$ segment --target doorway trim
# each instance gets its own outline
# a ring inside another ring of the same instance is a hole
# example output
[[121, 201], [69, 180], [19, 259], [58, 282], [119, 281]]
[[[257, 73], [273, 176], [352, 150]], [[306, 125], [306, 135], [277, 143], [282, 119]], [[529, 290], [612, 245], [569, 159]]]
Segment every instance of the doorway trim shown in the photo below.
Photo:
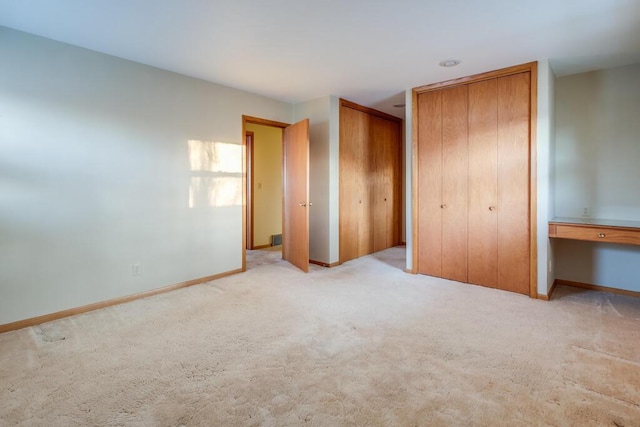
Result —
[[[247, 133], [246, 124], [254, 124], [274, 127], [284, 129], [291, 124], [246, 115], [242, 115], [242, 142], [243, 146], [242, 179], [242, 263], [242, 271], [246, 271], [247, 226], [247, 219], [248, 202], [253, 202], [252, 191], [248, 192], [248, 166], [252, 168], [254, 166], [250, 163], [249, 156], [251, 154], [248, 150], [246, 137]], [[251, 209], [251, 218], [253, 215], [253, 209]], [[286, 196], [283, 193], [283, 198]], [[250, 172], [252, 177], [252, 172]]]
[[246, 211], [247, 221], [246, 225], [247, 229], [246, 238], [246, 249], [249, 250], [254, 249], [253, 242], [253, 210], [254, 190], [253, 186], [254, 164], [254, 132], [250, 131], [245, 131], [247, 174], [247, 181], [246, 188], [247, 196]]

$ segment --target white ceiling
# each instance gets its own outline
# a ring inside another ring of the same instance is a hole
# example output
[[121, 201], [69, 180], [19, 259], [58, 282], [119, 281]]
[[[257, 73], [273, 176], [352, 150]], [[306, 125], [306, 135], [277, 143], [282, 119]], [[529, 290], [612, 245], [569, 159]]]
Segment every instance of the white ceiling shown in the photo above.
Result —
[[[392, 104], [405, 101], [402, 91], [408, 88], [540, 59], [549, 58], [557, 76], [640, 62], [640, 0], [269, 0], [0, 0], [0, 25], [20, 30], [127, 59], [290, 102], [300, 102], [331, 94], [402, 116]], [[438, 67], [439, 61], [450, 58], [460, 59], [462, 64], [454, 68]]]

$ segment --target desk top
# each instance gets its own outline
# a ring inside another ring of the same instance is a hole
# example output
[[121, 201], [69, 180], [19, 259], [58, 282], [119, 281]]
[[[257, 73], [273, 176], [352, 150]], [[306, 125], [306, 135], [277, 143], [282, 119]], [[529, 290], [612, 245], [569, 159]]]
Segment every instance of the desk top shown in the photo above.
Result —
[[555, 224], [574, 224], [576, 225], [614, 227], [635, 228], [640, 228], [640, 221], [614, 220], [605, 219], [587, 218], [556, 217], [548, 222]]

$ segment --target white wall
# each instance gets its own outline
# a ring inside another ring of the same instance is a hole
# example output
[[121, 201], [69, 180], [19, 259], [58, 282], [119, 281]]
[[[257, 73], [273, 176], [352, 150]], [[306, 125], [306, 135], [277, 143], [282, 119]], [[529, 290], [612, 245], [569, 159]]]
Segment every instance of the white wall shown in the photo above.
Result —
[[340, 103], [339, 98], [335, 96], [329, 96], [330, 108], [329, 156], [330, 162], [329, 168], [330, 214], [330, 263], [339, 263], [339, 143]]
[[410, 272], [413, 268], [413, 211], [412, 207], [413, 199], [412, 200], [413, 183], [412, 179], [413, 173], [413, 147], [412, 143], [413, 133], [413, 125], [412, 121], [413, 117], [413, 90], [410, 88], [405, 91], [405, 105], [404, 152], [404, 201], [405, 225], [404, 229], [406, 246], [406, 270]]
[[330, 212], [329, 171], [329, 96], [294, 105], [294, 122], [308, 118], [310, 122], [310, 142], [310, 158], [309, 173], [310, 177], [309, 190], [309, 201], [314, 204], [309, 207], [309, 256], [311, 260], [326, 263], [330, 262], [329, 238]]
[[[292, 121], [292, 105], [0, 27], [0, 324], [36, 316], [241, 268], [242, 234], [240, 186], [242, 150], [241, 114], [288, 122]], [[132, 276], [133, 263], [140, 263], [142, 275]]]
[[334, 96], [328, 96], [297, 104], [294, 107], [294, 122], [307, 118], [310, 120], [310, 201], [314, 204], [310, 209], [310, 259], [327, 264], [338, 262], [338, 140], [339, 136], [338, 129], [339, 117], [338, 98]]
[[536, 141], [537, 215], [537, 294], [547, 295], [554, 281], [554, 266], [552, 262], [552, 249], [548, 234], [548, 221], [554, 217], [553, 201], [553, 175], [552, 150], [555, 143], [554, 125], [554, 102], [555, 76], [547, 60], [539, 60], [538, 64], [537, 135]]
[[[587, 208], [587, 214], [594, 218], [640, 221], [640, 192], [637, 187], [640, 180], [640, 119], [640, 64], [557, 78], [556, 86], [555, 213], [561, 217], [581, 217]], [[640, 291], [638, 268], [640, 264], [640, 247], [632, 246], [566, 241], [557, 240], [554, 244], [556, 271], [556, 278], [619, 288]]]

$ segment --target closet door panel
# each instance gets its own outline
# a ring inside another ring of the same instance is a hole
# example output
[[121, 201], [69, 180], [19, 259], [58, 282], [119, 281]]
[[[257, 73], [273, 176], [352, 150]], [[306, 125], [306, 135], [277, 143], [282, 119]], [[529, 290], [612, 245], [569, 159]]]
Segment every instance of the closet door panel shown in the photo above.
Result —
[[530, 73], [526, 72], [498, 78], [498, 220], [499, 224], [498, 235], [498, 288], [525, 294], [529, 294], [530, 267], [530, 245], [529, 241], [530, 223], [529, 217], [530, 145], [529, 137], [530, 115]]
[[468, 233], [467, 228], [468, 206], [468, 91], [467, 85], [442, 90], [442, 201], [441, 205], [442, 217], [442, 278], [466, 282], [468, 277], [467, 270]]
[[373, 251], [376, 252], [388, 248], [390, 241], [388, 237], [388, 216], [393, 213], [388, 211], [388, 206], [391, 205], [393, 172], [390, 160], [393, 142], [393, 136], [391, 126], [392, 122], [375, 116], [371, 117], [371, 139], [372, 159], [370, 172], [370, 176], [372, 183], [372, 213]]
[[389, 175], [391, 180], [390, 187], [390, 198], [387, 199], [387, 218], [388, 224], [387, 228], [388, 238], [388, 247], [392, 247], [400, 244], [402, 240], [402, 145], [402, 127], [401, 122], [390, 122], [392, 130], [392, 137], [390, 159], [392, 171]]
[[359, 148], [358, 152], [359, 156], [356, 165], [356, 172], [355, 181], [358, 188], [358, 204], [357, 208], [358, 218], [358, 231], [356, 238], [358, 245], [358, 257], [364, 256], [373, 252], [373, 215], [372, 190], [373, 180], [370, 173], [372, 158], [370, 116], [366, 113], [360, 111], [356, 111], [358, 117], [359, 129], [357, 143]]
[[339, 238], [340, 262], [344, 262], [359, 256], [359, 229], [362, 221], [363, 177], [363, 169], [365, 153], [365, 141], [368, 134], [367, 120], [363, 113], [348, 107], [341, 107], [340, 112], [339, 181]]
[[440, 206], [442, 202], [442, 91], [420, 93], [417, 98], [418, 120], [418, 154], [417, 162], [418, 186], [417, 190], [418, 228], [418, 252], [417, 269], [419, 273], [440, 277], [442, 273], [442, 210]]
[[498, 213], [502, 207], [497, 204], [497, 192], [498, 174], [497, 170], [498, 148], [497, 79], [469, 84], [469, 177], [469, 214], [468, 221], [469, 227], [468, 250], [469, 257], [468, 274], [468, 282], [491, 287], [497, 286], [498, 262]]

